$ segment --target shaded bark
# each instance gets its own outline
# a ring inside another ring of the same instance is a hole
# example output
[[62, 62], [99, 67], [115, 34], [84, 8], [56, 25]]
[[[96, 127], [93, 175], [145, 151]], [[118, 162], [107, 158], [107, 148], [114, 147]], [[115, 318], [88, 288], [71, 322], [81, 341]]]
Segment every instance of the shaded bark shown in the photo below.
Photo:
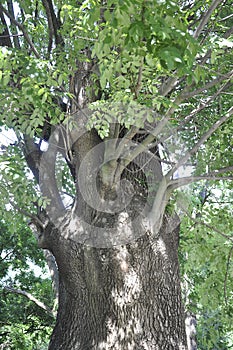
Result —
[[1, 33], [0, 34], [0, 46], [12, 47], [11, 37], [5, 18], [2, 9], [0, 9], [0, 15], [1, 23], [3, 27], [3, 29]]
[[[146, 152], [136, 154], [135, 163], [131, 158], [118, 178], [130, 181], [132, 194], [130, 204], [119, 209], [113, 205], [113, 213], [101, 209], [101, 202], [97, 208], [90, 205], [83, 196], [81, 181], [77, 176], [80, 172], [80, 166], [84, 161], [86, 171], [82, 177], [90, 178], [94, 169], [100, 167], [110, 145], [102, 143], [95, 130], [89, 132], [81, 132], [81, 136], [75, 137], [67, 144], [72, 146], [69, 161], [75, 173], [76, 197], [72, 208], [67, 211], [60, 207], [58, 190], [55, 182], [54, 163], [57, 150], [49, 147], [47, 152], [48, 158], [40, 164], [41, 177], [43, 181], [41, 185], [42, 192], [51, 199], [51, 203], [47, 209], [52, 220], [48, 221], [39, 236], [39, 244], [42, 248], [49, 249], [55, 257], [59, 273], [59, 301], [56, 325], [52, 334], [49, 350], [127, 350], [158, 350], [187, 349], [184, 316], [181, 299], [179, 269], [177, 253], [178, 247], [179, 220], [175, 217], [164, 216], [160, 231], [154, 230], [142, 209], [146, 203], [148, 211], [152, 206], [147, 199], [148, 195], [156, 196], [155, 187], [151, 193], [149, 187], [161, 181], [162, 174], [160, 161], [150, 162], [151, 153], [147, 159]], [[97, 98], [90, 89], [92, 63], [78, 63], [78, 72], [71, 78], [70, 87], [71, 91], [76, 97], [71, 106], [73, 112], [78, 111]], [[113, 158], [113, 164], [106, 162], [106, 171], [95, 178], [100, 201], [114, 201], [122, 183], [114, 182], [113, 174], [117, 168], [121, 154], [117, 158]], [[143, 164], [147, 164], [148, 168], [153, 174], [150, 185], [144, 173]], [[79, 132], [86, 123], [81, 111], [78, 119], [80, 124], [75, 131]], [[92, 196], [92, 183], [84, 186], [87, 195]], [[93, 148], [104, 145], [98, 152], [90, 153]], [[54, 138], [50, 145], [55, 145], [55, 139], [59, 139], [59, 132]], [[154, 152], [158, 158], [156, 146]], [[146, 139], [146, 135], [142, 139], [139, 143]]]
[[191, 314], [187, 314], [186, 316], [185, 325], [186, 323], [186, 328], [187, 340], [188, 350], [197, 350], [196, 335], [196, 329], [197, 323], [196, 318], [195, 316]]
[[[128, 349], [140, 350], [149, 349], [186, 349], [186, 339], [183, 308], [181, 302], [179, 271], [177, 252], [179, 226], [177, 218], [165, 218], [159, 237], [155, 238], [152, 233], [143, 231], [143, 225], [138, 221], [130, 228], [137, 236], [137, 231], [145, 233], [127, 244], [112, 248], [95, 248], [71, 239], [69, 223], [73, 220], [69, 214], [59, 222], [59, 229], [54, 227], [47, 230], [47, 237], [43, 242], [43, 246], [47, 245], [52, 251], [57, 261], [59, 272], [59, 305], [56, 325], [51, 340], [49, 350], [60, 350], [119, 349], [123, 350]], [[78, 223], [75, 230], [79, 230]], [[68, 238], [64, 238], [66, 233]]]

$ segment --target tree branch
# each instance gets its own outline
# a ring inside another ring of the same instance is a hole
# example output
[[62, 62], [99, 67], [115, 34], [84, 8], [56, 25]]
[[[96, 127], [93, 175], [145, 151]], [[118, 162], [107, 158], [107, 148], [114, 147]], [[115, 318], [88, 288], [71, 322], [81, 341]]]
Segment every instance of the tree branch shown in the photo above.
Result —
[[134, 87], [134, 91], [136, 99], [138, 98], [138, 95], [141, 87], [142, 79], [142, 74], [143, 68], [142, 64], [139, 68], [139, 70], [137, 82], [136, 86]]
[[9, 204], [14, 208], [20, 213], [27, 217], [31, 218], [32, 222], [38, 225], [43, 229], [44, 228], [44, 224], [37, 216], [32, 214], [21, 208], [17, 205], [13, 203], [13, 202], [9, 200]]
[[27, 32], [22, 24], [15, 20], [9, 12], [0, 4], [0, 9], [12, 22], [14, 24], [22, 31], [25, 38], [32, 50], [37, 58], [40, 58], [40, 56], [36, 49]]
[[[211, 56], [211, 52], [214, 50], [209, 49], [205, 55], [206, 56], [202, 57], [198, 63], [198, 65], [202, 65], [206, 63], [206, 62]], [[229, 38], [229, 37], [233, 32], [233, 26], [227, 30], [223, 35], [224, 40], [225, 39]]]
[[221, 168], [212, 172], [207, 173], [199, 176], [192, 176], [175, 179], [171, 180], [168, 184], [170, 187], [171, 185], [172, 190], [185, 185], [198, 181], [205, 180], [233, 180], [233, 176], [219, 176], [220, 174], [224, 174], [233, 171], [233, 166], [229, 166], [227, 167]]
[[25, 134], [23, 136], [24, 143], [24, 147], [23, 149], [26, 161], [35, 178], [35, 179], [39, 185], [39, 170], [42, 153], [42, 152], [39, 147], [30, 136], [29, 136]]
[[[13, 41], [16, 48], [19, 49], [20, 49], [20, 45], [17, 31], [17, 26], [16, 28], [15, 24], [11, 18], [10, 22], [11, 20], [12, 29], [12, 33], [16, 35], [13, 36]], [[7, 3], [8, 6], [8, 10], [10, 14], [15, 21], [15, 17], [14, 10], [12, 0], [8, 0]]]
[[42, 2], [46, 12], [48, 24], [49, 34], [48, 52], [48, 56], [50, 54], [52, 47], [54, 31], [53, 25], [52, 18], [49, 7], [48, 2], [46, 0], [42, 0]]
[[53, 4], [51, 0], [42, 0], [43, 4], [45, 8], [49, 26], [51, 32], [50, 35], [54, 36], [56, 45], [62, 44], [62, 45], [64, 44], [62, 36], [60, 35], [58, 31], [60, 27], [60, 23], [55, 14]]
[[27, 298], [49, 314], [51, 316], [54, 318], [55, 318], [56, 314], [47, 306], [42, 302], [40, 301], [31, 294], [25, 291], [18, 289], [12, 288], [14, 287], [5, 286], [4, 289], [9, 292], [17, 294], [22, 295]]
[[230, 249], [227, 260], [226, 269], [226, 271], [224, 281], [224, 297], [226, 306], [228, 305], [227, 294], [227, 283], [229, 272], [230, 262], [233, 252], [233, 245]]
[[59, 277], [57, 265], [54, 257], [52, 253], [48, 250], [44, 249], [43, 252], [44, 255], [48, 266], [52, 282], [52, 284], [56, 299], [58, 299], [59, 287]]
[[39, 168], [39, 182], [41, 191], [44, 197], [48, 198], [50, 202], [46, 207], [46, 210], [49, 216], [53, 214], [53, 219], [65, 211], [65, 208], [60, 195], [57, 184], [56, 174], [55, 167], [56, 163], [56, 159], [59, 148], [59, 143], [61, 140], [60, 129], [57, 127], [50, 137], [49, 142], [48, 150], [44, 152], [43, 157], [40, 163]]
[[181, 93], [182, 99], [183, 100], [188, 99], [201, 93], [206, 90], [207, 90], [221, 82], [225, 80], [229, 80], [232, 78], [233, 74], [233, 70], [222, 76], [217, 77], [219, 78], [214, 79], [206, 84], [202, 87], [190, 92], [186, 92], [182, 94]]
[[233, 176], [222, 176], [222, 177], [214, 175], [208, 174], [204, 175], [198, 176], [193, 176], [181, 178], [175, 180], [171, 180], [168, 185], [171, 190], [174, 190], [180, 187], [190, 184], [194, 182], [205, 180], [233, 180]]
[[211, 16], [214, 11], [222, 2], [222, 0], [214, 0], [209, 8], [205, 14], [203, 15], [201, 20], [199, 24], [194, 33], [194, 38], [198, 38], [206, 24], [207, 24]]
[[221, 231], [210, 225], [201, 220], [193, 218], [187, 211], [186, 209], [181, 206], [181, 208], [185, 213], [194, 223], [199, 224], [205, 226], [215, 232], [219, 234], [223, 237], [232, 242], [233, 242], [233, 237], [229, 237], [229, 236], [225, 234]]
[[191, 155], [195, 154], [201, 145], [203, 145], [206, 140], [224, 123], [230, 118], [233, 113], [233, 107], [231, 107], [227, 112], [225, 115], [212, 125], [212, 126], [200, 139], [191, 150], [187, 151], [185, 155], [181, 158], [171, 170], [167, 173], [166, 178], [169, 180], [176, 170], [181, 166], [189, 159]]
[[[142, 152], [149, 149], [156, 138], [170, 120], [170, 116], [173, 112], [176, 107], [171, 107], [168, 111], [164, 117], [159, 121], [155, 127], [151, 132], [134, 150], [130, 152], [127, 150], [127, 155], [122, 157], [125, 159], [119, 163], [119, 167], [123, 169], [125, 167]], [[194, 96], [202, 90], [205, 90], [225, 79], [228, 78], [228, 81], [219, 88], [219, 90], [204, 103], [197, 108], [193, 110], [190, 114], [177, 128], [172, 130], [172, 132], [180, 131], [181, 126], [187, 123], [192, 117], [205, 108], [221, 93], [230, 85], [229, 79], [233, 74], [233, 70], [226, 75], [212, 81], [205, 85], [205, 87], [199, 89], [192, 93], [184, 92], [178, 97], [175, 103], [178, 104], [183, 100], [191, 97], [191, 95]], [[136, 127], [130, 129], [119, 144], [116, 150], [116, 158], [119, 158], [124, 150], [125, 145], [134, 137], [138, 130]], [[158, 142], [155, 143], [158, 145]], [[159, 140], [162, 142], [163, 140]]]
[[209, 106], [211, 102], [215, 100], [223, 91], [231, 85], [230, 81], [228, 81], [222, 85], [215, 94], [209, 97], [204, 103], [200, 102], [199, 106], [192, 111], [188, 116], [184, 117], [184, 118], [183, 122], [181, 122], [175, 131], [178, 131], [182, 129], [182, 125], [183, 127], [188, 122], [198, 113]]
[[[211, 16], [213, 12], [217, 7], [218, 5], [222, 3], [222, 1], [220, 0], [214, 0], [212, 4], [208, 10], [204, 15], [201, 20], [199, 25], [196, 29], [193, 36], [195, 37], [193, 38], [198, 38], [198, 37]], [[159, 90], [158, 94], [162, 96], [167, 96], [170, 92], [177, 84], [179, 81], [180, 80], [176, 77], [169, 77], [162, 85]], [[228, 37], [231, 33], [230, 31], [229, 33], [225, 33], [226, 36]], [[208, 57], [209, 57], [211, 52], [210, 50]]]
[[176, 86], [179, 80], [177, 77], [169, 77], [168, 79], [164, 81], [164, 82], [161, 86], [158, 92], [159, 97], [160, 96], [164, 96], [164, 97], [168, 95], [171, 90]]
[[0, 14], [0, 18], [4, 29], [3, 30], [2, 35], [0, 35], [0, 45], [3, 46], [12, 47], [12, 43], [10, 39], [11, 36], [9, 30], [3, 13], [1, 9]]

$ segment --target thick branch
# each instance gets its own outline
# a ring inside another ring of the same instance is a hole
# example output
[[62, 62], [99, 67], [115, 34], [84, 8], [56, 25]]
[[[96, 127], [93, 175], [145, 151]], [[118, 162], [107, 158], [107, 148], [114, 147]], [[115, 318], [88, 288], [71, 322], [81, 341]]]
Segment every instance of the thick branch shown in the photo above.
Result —
[[40, 58], [40, 56], [35, 47], [27, 32], [22, 24], [15, 20], [13, 16], [0, 4], [0, 9], [12, 22], [15, 25], [22, 31], [25, 38], [32, 50], [37, 58]]
[[211, 174], [207, 174], [199, 176], [193, 176], [181, 178], [175, 180], [171, 180], [169, 183], [169, 188], [171, 188], [173, 190], [186, 185], [190, 184], [194, 182], [205, 180], [233, 180], [233, 176], [220, 176], [216, 175], [209, 173]]
[[44, 153], [40, 163], [39, 172], [39, 179], [41, 191], [44, 197], [45, 197], [50, 201], [46, 208], [48, 215], [52, 215], [54, 220], [58, 216], [63, 212], [64, 212], [65, 208], [60, 195], [57, 184], [55, 167], [56, 163], [56, 159], [60, 144], [60, 131], [57, 127], [50, 137], [48, 150]]
[[54, 257], [52, 253], [48, 250], [43, 250], [44, 255], [48, 266], [52, 282], [52, 284], [56, 299], [58, 299], [59, 285], [59, 278], [57, 265]]
[[55, 212], [60, 213], [65, 209], [58, 190], [56, 179], [55, 169], [56, 157], [59, 145], [59, 132], [57, 129], [50, 138], [50, 144], [47, 151], [43, 153], [39, 148], [39, 145], [35, 143], [33, 139], [27, 135], [24, 135], [24, 144], [25, 142], [24, 152], [27, 163], [41, 189], [43, 196], [47, 198], [50, 202], [46, 207], [49, 211], [55, 213]]
[[149, 149], [157, 136], [163, 131], [164, 127], [168, 124], [169, 120], [169, 116], [165, 116], [160, 120], [156, 126], [146, 138], [140, 143], [135, 147], [133, 151], [130, 152], [129, 153], [127, 149], [124, 156], [123, 154], [123, 159], [120, 163], [120, 167], [125, 167], [137, 157], [140, 153], [144, 152]]
[[23, 137], [24, 137], [24, 152], [25, 158], [29, 167], [33, 174], [38, 184], [39, 184], [39, 170], [42, 153], [42, 151], [40, 151], [39, 145], [36, 144], [32, 138], [25, 134]]
[[12, 43], [10, 37], [11, 37], [6, 21], [3, 13], [1, 9], [0, 14], [0, 18], [4, 29], [3, 30], [0, 36], [0, 46], [3, 46], [12, 47]]
[[159, 97], [160, 96], [164, 96], [164, 97], [168, 95], [172, 89], [176, 86], [179, 80], [177, 77], [169, 77], [168, 79], [164, 81], [164, 82], [160, 88], [158, 92]]
[[50, 35], [53, 35], [54, 33], [55, 41], [56, 45], [62, 44], [64, 43], [63, 40], [62, 36], [60, 35], [58, 31], [60, 27], [60, 24], [55, 14], [53, 4], [51, 0], [44, 0], [42, 1], [45, 8], [47, 17], [50, 31]]
[[49, 55], [52, 48], [53, 39], [54, 31], [53, 25], [52, 18], [49, 8], [48, 3], [46, 0], [42, 0], [42, 2], [46, 12], [48, 22], [49, 36], [48, 51], [48, 55]]
[[[13, 36], [13, 41], [16, 48], [19, 49], [20, 47], [19, 39], [17, 35], [18, 34], [17, 32], [17, 28], [11, 18], [12, 29], [12, 33], [16, 35]], [[7, 2], [8, 8], [8, 10], [10, 14], [15, 21], [15, 19], [14, 10], [12, 0], [8, 0]]]
[[179, 187], [187, 185], [197, 181], [206, 180], [233, 180], [233, 176], [220, 176], [220, 174], [225, 174], [233, 171], [233, 166], [228, 166], [202, 175], [198, 176], [193, 176], [183, 177], [176, 179], [171, 180], [169, 183], [169, 185], [172, 189], [173, 190]]
[[42, 302], [40, 301], [31, 294], [25, 291], [6, 286], [4, 289], [9, 292], [17, 294], [22, 295], [27, 298], [45, 311], [51, 316], [54, 318], [55, 317], [55, 313], [47, 306]]

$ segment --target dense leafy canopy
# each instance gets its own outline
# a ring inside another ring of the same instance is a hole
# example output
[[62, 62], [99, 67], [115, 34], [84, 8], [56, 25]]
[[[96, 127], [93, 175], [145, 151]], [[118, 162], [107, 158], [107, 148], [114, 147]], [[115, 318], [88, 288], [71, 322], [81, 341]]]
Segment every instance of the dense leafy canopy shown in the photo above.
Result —
[[[199, 349], [225, 349], [233, 346], [232, 324], [233, 294], [231, 288], [233, 276], [232, 258], [233, 254], [232, 187], [233, 154], [232, 133], [232, 58], [233, 36], [231, 1], [191, 1], [147, 0], [108, 1], [88, 0], [79, 2], [71, 0], [37, 1], [32, 0], [2, 1], [0, 8], [0, 89], [1, 127], [4, 132], [14, 129], [14, 141], [2, 146], [0, 157], [1, 183], [0, 187], [1, 199], [0, 243], [1, 255], [0, 276], [2, 285], [0, 336], [10, 349], [30, 349], [43, 348], [43, 339], [53, 322], [52, 317], [21, 295], [12, 294], [3, 287], [11, 285], [16, 288], [26, 290], [52, 308], [53, 296], [48, 278], [36, 277], [29, 264], [37, 265], [44, 269], [43, 254], [36, 249], [36, 242], [22, 214], [32, 219], [49, 202], [40, 192], [36, 179], [28, 169], [25, 157], [25, 149], [33, 144], [42, 152], [46, 146], [52, 127], [65, 121], [82, 106], [77, 98], [81, 88], [75, 84], [77, 74], [81, 73], [82, 83], [91, 78], [92, 84], [87, 87], [86, 98], [95, 112], [87, 125], [87, 130], [95, 127], [102, 139], [108, 137], [112, 120], [107, 111], [122, 102], [127, 103], [132, 113], [118, 115], [118, 122], [127, 129], [147, 127], [152, 130], [155, 122], [159, 121], [169, 125], [170, 135], [156, 134], [163, 142], [162, 158], [172, 172], [176, 170], [170, 165], [178, 160], [178, 165], [185, 166], [184, 174], [192, 174], [192, 180], [181, 180], [178, 185], [192, 183], [195, 178], [202, 181], [191, 185], [182, 192], [173, 192], [166, 210], [178, 210], [182, 215], [180, 258], [186, 308], [198, 317]], [[58, 161], [58, 176], [65, 200], [75, 194], [74, 185], [68, 168], [62, 160]], [[155, 113], [147, 114], [146, 121], [143, 108], [152, 109]], [[138, 105], [142, 106], [140, 112], [134, 113]], [[82, 71], [83, 67], [88, 67], [88, 72]]]
[[7, 210], [1, 220], [0, 228], [1, 232], [0, 245], [1, 257], [0, 274], [1, 284], [0, 321], [1, 325], [0, 334], [1, 343], [7, 349], [41, 349], [46, 346], [53, 322], [53, 318], [48, 313], [22, 294], [12, 294], [11, 288], [22, 291], [26, 291], [47, 305], [53, 307], [54, 297], [51, 287], [51, 282], [45, 264], [44, 258], [42, 252], [38, 250], [37, 244], [26, 222], [15, 212], [11, 210]]

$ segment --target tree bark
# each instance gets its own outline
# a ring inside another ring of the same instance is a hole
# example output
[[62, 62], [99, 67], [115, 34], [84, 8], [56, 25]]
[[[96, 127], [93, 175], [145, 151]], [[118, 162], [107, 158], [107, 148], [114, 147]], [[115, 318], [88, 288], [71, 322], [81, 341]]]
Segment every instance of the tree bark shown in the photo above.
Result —
[[[70, 227], [68, 223], [72, 220], [70, 214], [59, 224], [59, 228], [50, 230], [50, 237], [46, 244], [49, 245], [57, 261], [59, 272], [59, 305], [56, 325], [52, 335], [49, 350], [111, 350], [123, 350], [128, 349], [137, 350], [186, 349], [186, 340], [184, 314], [181, 299], [179, 269], [177, 252], [179, 227], [177, 218], [165, 217], [159, 236], [155, 237], [152, 233], [143, 231], [143, 224], [139, 225], [139, 221], [130, 229], [134, 231], [136, 236], [140, 230], [145, 234], [127, 244], [111, 248], [95, 248], [65, 237], [70, 237]], [[79, 231], [79, 223], [73, 230]]]
[[[154, 196], [162, 177], [161, 165], [157, 159], [154, 164], [151, 160], [156, 152], [157, 148], [146, 158], [146, 152], [138, 154], [125, 165], [115, 178], [116, 171], [124, 155], [114, 153], [115, 142], [105, 143], [98, 136], [95, 130], [80, 132], [85, 125], [89, 116], [81, 111], [76, 118], [79, 124], [74, 131], [81, 134], [75, 138], [71, 131], [71, 148], [65, 151], [72, 153], [70, 161], [73, 170], [76, 194], [72, 208], [68, 210], [60, 204], [58, 187], [55, 182], [55, 157], [57, 151], [55, 145], [59, 137], [59, 130], [55, 133], [45, 158], [40, 161], [40, 185], [43, 195], [50, 199], [46, 221], [39, 235], [39, 244], [42, 248], [49, 249], [55, 258], [59, 273], [59, 303], [56, 323], [48, 350], [187, 350], [184, 313], [181, 298], [178, 256], [179, 219], [175, 216], [162, 215], [163, 219], [159, 232], [150, 217], [142, 210], [150, 208], [151, 204], [147, 197]], [[70, 86], [71, 91], [76, 97], [71, 106], [72, 115], [86, 107], [88, 102], [98, 99], [87, 87], [91, 86], [91, 72], [92, 66], [88, 63], [80, 63], [76, 75], [71, 79]], [[93, 191], [96, 184], [98, 200], [93, 197]], [[146, 170], [152, 174], [146, 184]], [[105, 157], [109, 150], [113, 152], [106, 161]], [[130, 205], [123, 200], [129, 194]], [[82, 183], [83, 178], [95, 180]], [[127, 186], [127, 179], [131, 185]], [[158, 207], [158, 214], [162, 210]]]

